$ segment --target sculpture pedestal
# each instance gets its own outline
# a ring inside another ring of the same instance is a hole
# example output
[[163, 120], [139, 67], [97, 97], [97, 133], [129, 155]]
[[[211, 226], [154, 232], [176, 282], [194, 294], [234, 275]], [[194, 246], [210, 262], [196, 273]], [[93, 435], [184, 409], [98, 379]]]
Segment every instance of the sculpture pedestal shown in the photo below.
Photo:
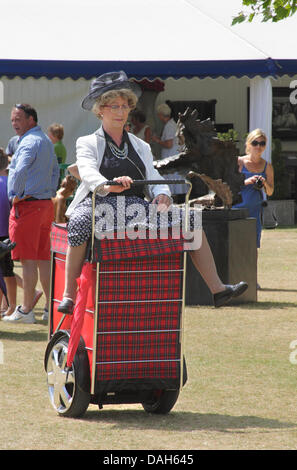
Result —
[[[222, 281], [226, 284], [235, 284], [241, 281], [246, 281], [249, 286], [246, 292], [238, 298], [233, 299], [229, 304], [236, 304], [254, 301], [257, 301], [257, 257], [256, 234], [256, 219], [248, 217], [248, 211], [245, 209], [229, 209], [219, 210], [202, 211], [203, 228], [205, 232], [214, 257], [218, 273]], [[213, 297], [204, 281], [193, 265], [190, 255], [188, 253], [187, 258], [186, 285], [186, 294], [185, 299], [186, 305], [213, 305]]]

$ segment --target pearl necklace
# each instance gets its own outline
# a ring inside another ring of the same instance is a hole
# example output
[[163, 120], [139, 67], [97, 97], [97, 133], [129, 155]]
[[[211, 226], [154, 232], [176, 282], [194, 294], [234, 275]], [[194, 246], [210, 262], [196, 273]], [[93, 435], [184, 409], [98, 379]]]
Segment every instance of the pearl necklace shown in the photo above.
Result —
[[112, 153], [116, 158], [123, 159], [127, 158], [128, 154], [128, 146], [127, 142], [124, 143], [124, 147], [123, 150], [119, 149], [113, 142], [109, 141], [108, 140], [108, 144], [110, 149]]

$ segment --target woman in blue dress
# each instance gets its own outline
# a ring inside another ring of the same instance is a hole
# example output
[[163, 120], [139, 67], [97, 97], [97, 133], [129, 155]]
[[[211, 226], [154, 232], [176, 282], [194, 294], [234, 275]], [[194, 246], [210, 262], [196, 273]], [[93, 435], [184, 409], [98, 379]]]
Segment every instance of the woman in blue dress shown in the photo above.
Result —
[[260, 246], [262, 228], [261, 221], [261, 215], [263, 208], [262, 204], [263, 200], [263, 189], [268, 196], [273, 195], [274, 187], [274, 174], [272, 165], [262, 158], [262, 155], [266, 147], [267, 138], [264, 132], [260, 129], [256, 129], [249, 133], [246, 139], [246, 155], [238, 157], [239, 171], [245, 175], [244, 186], [241, 191], [242, 202], [234, 206], [236, 208], [247, 208], [249, 211], [249, 216], [256, 218], [257, 244], [258, 249]]

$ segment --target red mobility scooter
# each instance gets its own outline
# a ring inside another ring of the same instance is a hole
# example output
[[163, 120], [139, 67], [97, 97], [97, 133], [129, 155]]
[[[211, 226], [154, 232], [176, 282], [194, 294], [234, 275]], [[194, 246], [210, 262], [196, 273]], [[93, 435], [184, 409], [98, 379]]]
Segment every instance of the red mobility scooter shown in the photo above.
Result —
[[[187, 378], [186, 366], [183, 354], [183, 316], [184, 312], [186, 255], [182, 236], [177, 239], [169, 235], [167, 239], [130, 239], [126, 237], [99, 240], [96, 236], [95, 225], [95, 191], [93, 195], [93, 225], [89, 261], [85, 262], [78, 283], [77, 299], [73, 315], [66, 315], [58, 312], [57, 308], [62, 298], [64, 288], [65, 260], [67, 245], [67, 230], [65, 225], [53, 225], [51, 239], [51, 284], [48, 340], [44, 360], [50, 403], [60, 416], [79, 417], [83, 415], [90, 404], [97, 404], [100, 409], [105, 405], [140, 403], [147, 413], [166, 414], [172, 409]], [[167, 183], [180, 184], [189, 181], [171, 180]], [[155, 184], [165, 184], [163, 180], [144, 182]]]

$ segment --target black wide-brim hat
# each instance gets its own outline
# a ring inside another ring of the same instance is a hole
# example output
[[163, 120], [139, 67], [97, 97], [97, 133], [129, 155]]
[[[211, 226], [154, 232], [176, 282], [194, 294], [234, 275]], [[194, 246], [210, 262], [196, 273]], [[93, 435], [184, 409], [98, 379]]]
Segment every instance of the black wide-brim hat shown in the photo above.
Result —
[[120, 71], [118, 72], [109, 72], [102, 75], [98, 77], [92, 81], [89, 89], [89, 93], [82, 102], [82, 108], [87, 110], [91, 110], [97, 98], [107, 91], [115, 89], [129, 89], [134, 92], [138, 98], [141, 94], [141, 90], [140, 86], [135, 83], [130, 81], [124, 71]]

